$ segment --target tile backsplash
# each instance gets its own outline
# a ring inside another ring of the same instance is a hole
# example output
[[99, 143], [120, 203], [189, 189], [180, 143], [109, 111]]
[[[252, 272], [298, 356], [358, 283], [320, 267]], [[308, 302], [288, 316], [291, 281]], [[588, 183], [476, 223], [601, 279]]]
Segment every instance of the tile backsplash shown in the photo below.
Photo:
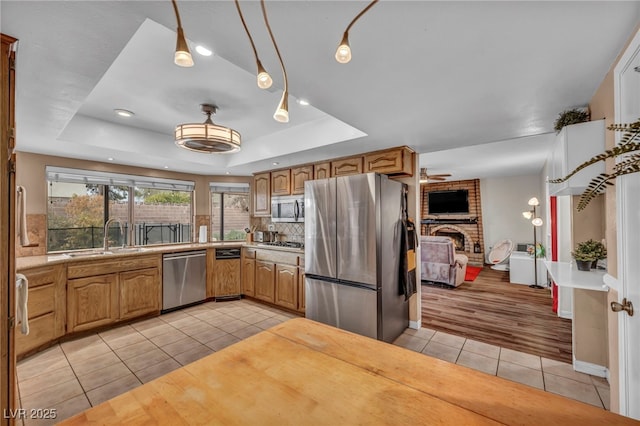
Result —
[[274, 225], [275, 231], [278, 231], [278, 241], [304, 242], [304, 223], [272, 223], [271, 218], [267, 217], [262, 218], [258, 217], [251, 218], [251, 225], [256, 227], [257, 231], [265, 231], [269, 230], [269, 225]]

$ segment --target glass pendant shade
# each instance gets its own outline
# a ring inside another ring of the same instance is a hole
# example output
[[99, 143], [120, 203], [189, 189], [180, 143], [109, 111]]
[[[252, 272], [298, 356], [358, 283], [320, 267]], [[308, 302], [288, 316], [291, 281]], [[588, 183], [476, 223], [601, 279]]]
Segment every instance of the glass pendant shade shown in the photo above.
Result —
[[339, 63], [345, 64], [349, 62], [352, 58], [351, 51], [348, 40], [348, 34], [346, 31], [343, 36], [342, 40], [336, 51], [335, 58]]
[[258, 65], [257, 84], [259, 88], [263, 89], [267, 89], [271, 87], [273, 82], [272, 78], [269, 74], [264, 68], [259, 60], [258, 61]]
[[273, 117], [276, 121], [280, 122], [285, 123], [289, 122], [288, 103], [288, 92], [284, 91], [281, 100], [276, 111], [275, 112]]
[[177, 40], [174, 61], [175, 64], [182, 67], [193, 67], [194, 63], [185, 38], [183, 30], [180, 26], [177, 30]]

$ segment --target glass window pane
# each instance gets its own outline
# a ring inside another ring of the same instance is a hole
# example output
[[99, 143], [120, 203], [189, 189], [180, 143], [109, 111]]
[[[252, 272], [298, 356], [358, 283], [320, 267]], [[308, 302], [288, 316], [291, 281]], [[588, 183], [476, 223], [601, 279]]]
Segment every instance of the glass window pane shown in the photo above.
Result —
[[211, 236], [213, 241], [217, 241], [222, 240], [221, 234], [222, 228], [222, 212], [221, 208], [222, 204], [222, 194], [213, 192], [211, 195], [212, 204], [211, 213]]
[[76, 183], [48, 182], [49, 188], [47, 216], [48, 238], [47, 251], [53, 251], [83, 249], [102, 247], [103, 241], [104, 207], [104, 185], [88, 185]]
[[178, 191], [160, 190], [135, 187], [134, 222], [135, 245], [192, 242], [192, 192], [184, 191]]
[[223, 193], [224, 207], [223, 215], [224, 219], [223, 228], [224, 235], [223, 240], [244, 240], [246, 237], [246, 232], [243, 230], [248, 227], [250, 222], [249, 207], [249, 198], [247, 193], [239, 194]]
[[109, 203], [108, 210], [108, 214], [109, 218], [118, 219], [122, 225], [122, 233], [121, 231], [119, 222], [111, 223], [109, 229], [109, 245], [112, 247], [117, 247], [127, 245], [129, 245], [128, 237], [129, 233], [129, 187], [125, 186], [108, 186]]

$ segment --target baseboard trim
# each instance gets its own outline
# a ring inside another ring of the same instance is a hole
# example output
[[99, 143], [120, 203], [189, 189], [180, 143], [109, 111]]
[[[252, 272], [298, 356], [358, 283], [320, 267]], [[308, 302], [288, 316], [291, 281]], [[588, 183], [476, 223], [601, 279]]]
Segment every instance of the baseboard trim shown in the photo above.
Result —
[[409, 328], [416, 329], [420, 329], [421, 327], [421, 320], [417, 320], [419, 321], [410, 321], [409, 324]]
[[591, 375], [599, 377], [607, 378], [608, 380], [609, 375], [608, 368], [606, 367], [583, 361], [576, 360], [575, 355], [573, 358], [573, 366], [574, 370], [580, 372]]

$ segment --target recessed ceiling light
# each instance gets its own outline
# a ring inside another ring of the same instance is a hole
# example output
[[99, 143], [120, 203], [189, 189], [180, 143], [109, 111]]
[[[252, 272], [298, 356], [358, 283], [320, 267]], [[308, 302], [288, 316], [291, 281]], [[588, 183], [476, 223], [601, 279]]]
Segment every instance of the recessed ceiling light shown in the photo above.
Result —
[[304, 106], [309, 106], [310, 104], [307, 100], [303, 99], [298, 99], [297, 102], [299, 105]]
[[168, 169], [170, 167], [166, 165], [165, 164], [164, 169]]
[[197, 45], [195, 49], [197, 53], [198, 53], [203, 56], [211, 56], [213, 52], [210, 50], [201, 45]]
[[124, 117], [130, 117], [134, 115], [136, 115], [132, 112], [124, 109], [114, 109], [114, 112], [118, 115]]
[[115, 159], [113, 157], [109, 157], [108, 160], [108, 161], [112, 161]]
[[279, 162], [273, 162], [272, 165], [274, 165], [274, 166], [279, 164]]
[[225, 174], [228, 175], [231, 173], [228, 171], [226, 171]]

